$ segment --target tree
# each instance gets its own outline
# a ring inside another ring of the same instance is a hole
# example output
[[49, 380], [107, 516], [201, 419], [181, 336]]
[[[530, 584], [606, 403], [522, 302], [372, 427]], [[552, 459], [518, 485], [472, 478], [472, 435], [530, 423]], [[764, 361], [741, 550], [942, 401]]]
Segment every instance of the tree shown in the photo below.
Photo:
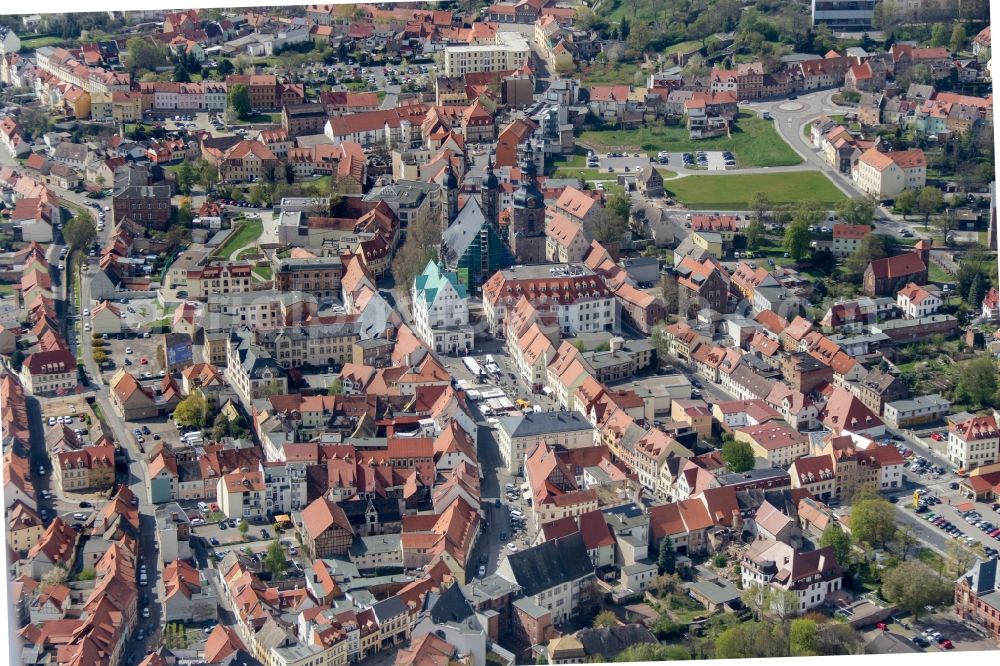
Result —
[[238, 529], [241, 534], [245, 536], [248, 532], [250, 527], [246, 520], [241, 520], [238, 525]]
[[842, 200], [837, 204], [836, 209], [837, 217], [842, 221], [849, 224], [870, 226], [874, 218], [876, 206], [874, 198], [868, 197], [857, 197]]
[[917, 193], [912, 190], [904, 190], [897, 195], [896, 196], [896, 208], [902, 215], [905, 221], [906, 216], [913, 212], [917, 206]]
[[643, 53], [647, 50], [654, 36], [647, 22], [637, 21], [635, 25], [631, 27], [626, 41], [630, 49], [635, 52], [637, 56], [641, 58]]
[[252, 110], [251, 105], [251, 100], [248, 86], [245, 84], [235, 84], [229, 88], [228, 97], [229, 106], [239, 119], [244, 119], [250, 116]]
[[659, 549], [658, 559], [657, 563], [658, 567], [658, 571], [660, 575], [676, 573], [676, 552], [671, 537], [665, 536], [661, 541]]
[[617, 191], [609, 197], [606, 208], [612, 211], [624, 221], [628, 221], [631, 208], [631, 198], [623, 191]]
[[618, 625], [619, 623], [617, 616], [611, 610], [604, 610], [596, 615], [592, 623], [593, 628], [610, 628]]
[[797, 618], [791, 621], [789, 629], [789, 648], [790, 656], [814, 656], [818, 654], [816, 650], [817, 626], [814, 620], [806, 618]]
[[88, 567], [82, 570], [77, 577], [79, 581], [90, 581], [96, 579], [96, 572], [94, 568]]
[[895, 509], [891, 503], [883, 499], [874, 497], [867, 497], [854, 503], [851, 512], [851, 527], [853, 538], [862, 543], [883, 548], [892, 540], [896, 533], [895, 516]]
[[845, 567], [849, 561], [851, 553], [851, 538], [849, 534], [845, 533], [837, 523], [831, 523], [824, 531], [820, 538], [819, 543], [820, 547], [830, 547], [832, 548], [838, 563], [841, 567]]
[[943, 196], [939, 188], [927, 186], [921, 189], [917, 195], [914, 204], [916, 212], [924, 216], [924, 225], [926, 229], [929, 224], [930, 216], [940, 210], [943, 205]]
[[691, 659], [691, 654], [684, 647], [677, 645], [667, 645], [656, 643], [641, 643], [627, 646], [615, 659], [616, 663], [633, 662], [644, 662], [671, 661], [675, 660], [682, 661]]
[[204, 159], [201, 159], [196, 162], [195, 169], [197, 176], [197, 182], [201, 187], [207, 191], [215, 187], [218, 181], [218, 168], [214, 166]]
[[197, 427], [203, 427], [206, 423], [208, 409], [208, 405], [207, 401], [201, 392], [196, 390], [191, 392], [188, 396], [179, 402], [175, 408], [173, 415], [176, 422], [182, 425]]
[[742, 590], [740, 597], [744, 606], [751, 611], [755, 619], [761, 620], [766, 609], [768, 598], [768, 588], [763, 584], [752, 583]]
[[727, 436], [724, 440], [721, 452], [722, 458], [733, 473], [740, 473], [751, 470], [755, 467], [755, 457], [752, 447], [749, 443], [742, 441], [738, 441], [733, 438]]
[[596, 240], [601, 243], [618, 243], [624, 239], [627, 231], [627, 218], [623, 218], [609, 207], [603, 209], [599, 209], [589, 222], [584, 225], [584, 235], [591, 240]]
[[167, 65], [168, 55], [167, 47], [157, 40], [134, 37], [128, 40], [126, 44], [126, 62], [129, 69], [133, 74], [143, 70], [152, 72], [161, 66]]
[[95, 240], [97, 232], [96, 228], [89, 217], [77, 216], [70, 220], [63, 228], [63, 238], [73, 250], [82, 250], [89, 246]]
[[756, 621], [742, 623], [725, 630], [715, 640], [715, 657], [723, 659], [737, 659], [775, 657], [788, 656], [788, 642], [782, 625]]
[[757, 216], [752, 216], [751, 220], [744, 232], [746, 240], [747, 249], [752, 250], [756, 250], [760, 247], [765, 235], [765, 231], [763, 223]]
[[18, 123], [27, 139], [40, 137], [45, 134], [51, 128], [51, 119], [47, 112], [43, 109], [38, 107], [25, 107], [18, 118]]
[[786, 227], [784, 238], [784, 247], [794, 260], [799, 261], [807, 255], [809, 249], [811, 234], [805, 221], [796, 220]]
[[190, 195], [193, 186], [197, 179], [198, 175], [194, 167], [190, 161], [185, 159], [177, 170], [176, 179], [179, 190], [185, 195]]
[[991, 405], [996, 394], [998, 385], [996, 364], [990, 355], [982, 355], [964, 364], [962, 368], [955, 388], [953, 397], [956, 402], [966, 403], [978, 408]]
[[886, 243], [886, 237], [880, 234], [870, 233], [862, 239], [854, 253], [848, 258], [844, 265], [844, 272], [847, 277], [855, 282], [860, 282], [866, 269], [870, 262], [887, 256]]
[[952, 587], [928, 566], [919, 560], [914, 559], [900, 564], [883, 575], [882, 584], [882, 592], [887, 600], [912, 613], [916, 621], [927, 606], [943, 603], [952, 596]]
[[232, 62], [228, 59], [224, 58], [218, 61], [217, 71], [222, 77], [226, 77], [234, 72], [234, 68]]
[[679, 296], [679, 290], [676, 275], [671, 271], [665, 271], [661, 277], [661, 291], [667, 314], [677, 314], [678, 310]]
[[791, 211], [793, 220], [804, 223], [806, 227], [818, 225], [827, 215], [826, 207], [815, 200], [803, 200], [794, 206]]
[[173, 81], [181, 83], [189, 83], [191, 80], [188, 70], [182, 62], [178, 62], [174, 67], [173, 74]]
[[682, 591], [683, 580], [675, 573], [673, 574], [665, 574], [659, 575], [651, 581], [649, 588], [656, 596], [661, 597]]
[[957, 53], [963, 49], [967, 37], [965, 28], [963, 24], [959, 22], [956, 22], [952, 31], [949, 43], [950, 49], [953, 53]]
[[973, 279], [969, 287], [967, 295], [965, 299], [967, 303], [974, 307], [979, 307], [988, 290], [982, 274], [976, 274]]
[[263, 566], [270, 571], [275, 578], [280, 578], [284, 576], [287, 569], [286, 559], [284, 550], [278, 539], [274, 539], [269, 546], [263, 562]]
[[328, 389], [328, 395], [334, 396], [339, 395], [343, 395], [344, 391], [343, 381], [338, 377], [331, 383]]
[[434, 255], [431, 250], [408, 238], [394, 258], [391, 265], [391, 272], [395, 283], [404, 294], [409, 294], [414, 278], [422, 272]]
[[932, 47], [940, 47], [945, 46], [948, 42], [948, 34], [946, 26], [941, 23], [935, 23], [932, 28], [930, 40]]

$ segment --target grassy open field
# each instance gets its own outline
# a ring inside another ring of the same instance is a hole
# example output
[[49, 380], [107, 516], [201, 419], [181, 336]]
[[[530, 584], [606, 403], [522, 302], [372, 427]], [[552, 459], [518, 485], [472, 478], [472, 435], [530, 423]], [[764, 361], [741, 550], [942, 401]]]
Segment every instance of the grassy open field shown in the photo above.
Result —
[[824, 203], [833, 204], [845, 198], [842, 192], [819, 171], [805, 171], [768, 174], [690, 176], [665, 183], [665, 188], [679, 201], [691, 208], [712, 208], [738, 210], [745, 210], [753, 193], [764, 192], [772, 203], [792, 203], [804, 200], [814, 200]]
[[616, 63], [599, 64], [583, 67], [579, 73], [582, 85], [586, 87], [597, 85], [632, 85], [642, 82], [637, 80], [636, 74], [640, 72], [638, 65], [632, 63], [614, 62]]
[[734, 155], [738, 166], [742, 168], [797, 165], [802, 161], [798, 154], [778, 135], [771, 122], [749, 113], [740, 113], [731, 136], [696, 140], [689, 139], [687, 129], [681, 125], [672, 126], [660, 125], [631, 130], [604, 130], [582, 132], [581, 142], [601, 147], [634, 147], [653, 153], [660, 151], [678, 152], [702, 150], [711, 151], [731, 150]]
[[263, 225], [261, 220], [257, 219], [246, 219], [241, 222], [239, 228], [214, 252], [215, 256], [228, 257], [236, 250], [245, 247], [260, 237], [263, 230]]
[[38, 36], [28, 37], [21, 40], [21, 50], [25, 51], [38, 49], [38, 48], [46, 46], [53, 46], [61, 44], [67, 41], [57, 36], [52, 35], [44, 36]]

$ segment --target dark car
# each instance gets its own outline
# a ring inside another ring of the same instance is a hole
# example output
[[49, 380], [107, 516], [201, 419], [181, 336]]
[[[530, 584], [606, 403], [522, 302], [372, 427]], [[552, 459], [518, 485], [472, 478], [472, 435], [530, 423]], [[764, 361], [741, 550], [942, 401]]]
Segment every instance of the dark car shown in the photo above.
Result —
[[89, 508], [93, 507], [93, 504], [87, 501], [81, 501], [79, 504], [79, 508]]
[[926, 648], [930, 645], [928, 641], [924, 638], [920, 636], [915, 636], [912, 640], [914, 644], [922, 648]]

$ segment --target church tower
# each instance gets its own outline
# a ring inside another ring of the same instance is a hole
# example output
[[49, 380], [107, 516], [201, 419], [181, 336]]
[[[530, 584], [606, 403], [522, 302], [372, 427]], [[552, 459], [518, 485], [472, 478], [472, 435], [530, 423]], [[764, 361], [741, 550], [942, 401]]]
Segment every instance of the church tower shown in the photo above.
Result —
[[442, 185], [444, 200], [441, 210], [441, 228], [442, 232], [448, 228], [458, 215], [458, 180], [454, 173], [450, 159], [447, 159]]
[[545, 261], [545, 210], [544, 197], [537, 185], [535, 164], [530, 152], [530, 148], [522, 148], [520, 161], [521, 177], [519, 186], [513, 195], [513, 202], [511, 210], [510, 232], [510, 245], [517, 262], [523, 264], [537, 264]]
[[482, 208], [487, 222], [495, 226], [499, 224], [499, 182], [494, 171], [493, 157], [490, 155], [486, 169], [486, 176], [481, 185], [481, 194]]

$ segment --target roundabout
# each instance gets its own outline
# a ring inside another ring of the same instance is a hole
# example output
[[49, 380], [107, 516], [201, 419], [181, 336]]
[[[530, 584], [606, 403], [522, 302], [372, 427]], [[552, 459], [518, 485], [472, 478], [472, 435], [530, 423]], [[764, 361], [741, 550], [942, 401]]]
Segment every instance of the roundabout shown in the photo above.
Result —
[[778, 106], [778, 110], [786, 112], [792, 112], [799, 111], [805, 108], [804, 104], [796, 101], [786, 101]]

